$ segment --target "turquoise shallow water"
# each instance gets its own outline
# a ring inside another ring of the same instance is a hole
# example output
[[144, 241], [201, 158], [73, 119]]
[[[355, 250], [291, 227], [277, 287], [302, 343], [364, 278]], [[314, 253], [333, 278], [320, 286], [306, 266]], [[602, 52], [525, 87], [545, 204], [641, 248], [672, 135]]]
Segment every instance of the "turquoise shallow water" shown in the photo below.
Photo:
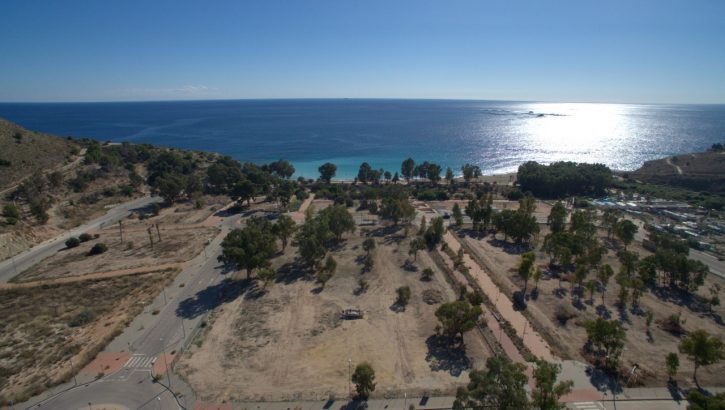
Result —
[[419, 161], [429, 160], [457, 170], [466, 162], [478, 164], [487, 173], [513, 172], [523, 161], [534, 160], [544, 162], [563, 160], [601, 162], [617, 169], [635, 169], [647, 160], [669, 155], [706, 149], [716, 142], [725, 142], [725, 105], [566, 104], [525, 102], [421, 100], [260, 100], [172, 102], [0, 104], [0, 116], [32, 129], [68, 136], [95, 138], [101, 140], [145, 142], [166, 146], [222, 152], [243, 161], [264, 162], [285, 158], [295, 165], [300, 176], [316, 177], [319, 164], [329, 161], [338, 165], [338, 178], [354, 177], [360, 163], [366, 161], [376, 168], [398, 171], [402, 160], [409, 156]]

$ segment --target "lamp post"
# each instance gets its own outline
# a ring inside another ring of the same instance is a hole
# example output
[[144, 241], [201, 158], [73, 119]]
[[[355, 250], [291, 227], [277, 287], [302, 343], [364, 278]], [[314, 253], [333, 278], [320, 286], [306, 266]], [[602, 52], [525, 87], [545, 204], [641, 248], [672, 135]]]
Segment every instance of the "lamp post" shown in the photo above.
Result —
[[350, 399], [352, 398], [351, 391], [351, 360], [349, 357], [348, 362], [348, 394]]
[[76, 386], [78, 385], [76, 375], [74, 368], [73, 361], [72, 363], [72, 358], [73, 357], [69, 358], [69, 361], [71, 368], [74, 380], [74, 385]]
[[165, 345], [164, 340], [165, 339], [161, 338], [162, 346], [162, 354], [164, 358], [164, 362], [167, 376], [169, 388], [171, 388], [171, 384], [170, 375], [169, 371], [168, 364], [165, 352]]

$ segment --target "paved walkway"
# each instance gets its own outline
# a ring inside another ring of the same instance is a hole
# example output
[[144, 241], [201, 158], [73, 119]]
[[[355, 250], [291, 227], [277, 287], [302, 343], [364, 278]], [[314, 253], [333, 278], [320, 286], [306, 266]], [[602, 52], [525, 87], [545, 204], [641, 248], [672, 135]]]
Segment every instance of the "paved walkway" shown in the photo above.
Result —
[[83, 281], [97, 279], [104, 279], [121, 276], [136, 275], [150, 273], [170, 269], [183, 269], [186, 263], [170, 263], [168, 264], [162, 264], [154, 266], [133, 268], [93, 273], [80, 276], [73, 276], [25, 282], [13, 283], [0, 283], [0, 290], [9, 289], [35, 287], [45, 285], [63, 284]]
[[[463, 262], [469, 269], [471, 276], [476, 280], [483, 291], [490, 300], [494, 301], [496, 308], [503, 318], [511, 324], [518, 335], [522, 339], [524, 344], [532, 354], [547, 361], [559, 361], [553, 355], [550, 348], [546, 342], [531, 326], [528, 320], [519, 312], [514, 309], [513, 304], [506, 295], [502, 294], [499, 289], [494, 283], [486, 271], [477, 263], [471, 259], [470, 255], [464, 254]], [[451, 232], [446, 232], [443, 238], [445, 242], [453, 252], [457, 252], [461, 247], [461, 245]]]
[[289, 213], [289, 215], [293, 220], [299, 224], [305, 222], [305, 212], [309, 207], [314, 199], [315, 195], [311, 193], [302, 203], [297, 211]]

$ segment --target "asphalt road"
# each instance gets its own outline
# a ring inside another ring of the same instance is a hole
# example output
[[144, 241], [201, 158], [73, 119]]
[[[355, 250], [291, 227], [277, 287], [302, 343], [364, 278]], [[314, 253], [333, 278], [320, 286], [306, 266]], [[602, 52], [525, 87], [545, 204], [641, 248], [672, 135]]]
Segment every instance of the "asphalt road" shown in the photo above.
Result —
[[[179, 352], [185, 340], [204, 317], [205, 313], [223, 301], [226, 273], [216, 258], [221, 252], [220, 244], [225, 232], [240, 226], [240, 215], [224, 217], [220, 225], [223, 233], [209, 243], [204, 252], [196, 256], [166, 289], [117, 337], [104, 349], [110, 352], [129, 351], [135, 355], [160, 358], [162, 353]], [[152, 380], [151, 368], [124, 368], [84, 385], [70, 389], [52, 398], [39, 402], [29, 402], [20, 408], [31, 408], [73, 410], [105, 405], [131, 409], [175, 409], [182, 408], [179, 403], [184, 404], [186, 398], [176, 399], [164, 385], [171, 383], [171, 389], [176, 392], [185, 390], [178, 379], [162, 377], [161, 384]]]
[[142, 208], [153, 202], [161, 202], [160, 198], [146, 196], [135, 200], [121, 204], [109, 210], [105, 215], [73, 229], [57, 237], [37, 245], [26, 251], [4, 261], [0, 262], [0, 283], [5, 283], [35, 264], [57, 252], [65, 247], [65, 240], [72, 236], [77, 236], [84, 232], [115, 223], [120, 220], [127, 217], [134, 209]]

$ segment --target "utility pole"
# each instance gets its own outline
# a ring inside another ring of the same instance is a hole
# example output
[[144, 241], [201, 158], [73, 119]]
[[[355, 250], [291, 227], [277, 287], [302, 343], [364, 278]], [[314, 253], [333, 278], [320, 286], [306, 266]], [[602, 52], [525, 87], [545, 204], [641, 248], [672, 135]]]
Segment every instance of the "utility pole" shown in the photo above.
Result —
[[164, 361], [168, 380], [168, 385], [169, 389], [171, 388], [171, 384], [170, 375], [169, 371], [168, 364], [165, 352], [165, 345], [164, 340], [163, 338], [159, 339], [161, 340], [163, 348], [162, 353], [164, 357]]
[[69, 363], [70, 363], [73, 376], [74, 380], [74, 385], [76, 386], [78, 385], [76, 375], [76, 371], [75, 373], [74, 366], [72, 361], [72, 357], [70, 358], [69, 359]]
[[155, 225], [158, 237], [158, 241], [161, 242], [162, 239], [161, 238], [159, 227], [159, 225], [157, 222]]
[[118, 222], [119, 226], [120, 238], [121, 244], [123, 244], [123, 227], [122, 220], [119, 220]]

